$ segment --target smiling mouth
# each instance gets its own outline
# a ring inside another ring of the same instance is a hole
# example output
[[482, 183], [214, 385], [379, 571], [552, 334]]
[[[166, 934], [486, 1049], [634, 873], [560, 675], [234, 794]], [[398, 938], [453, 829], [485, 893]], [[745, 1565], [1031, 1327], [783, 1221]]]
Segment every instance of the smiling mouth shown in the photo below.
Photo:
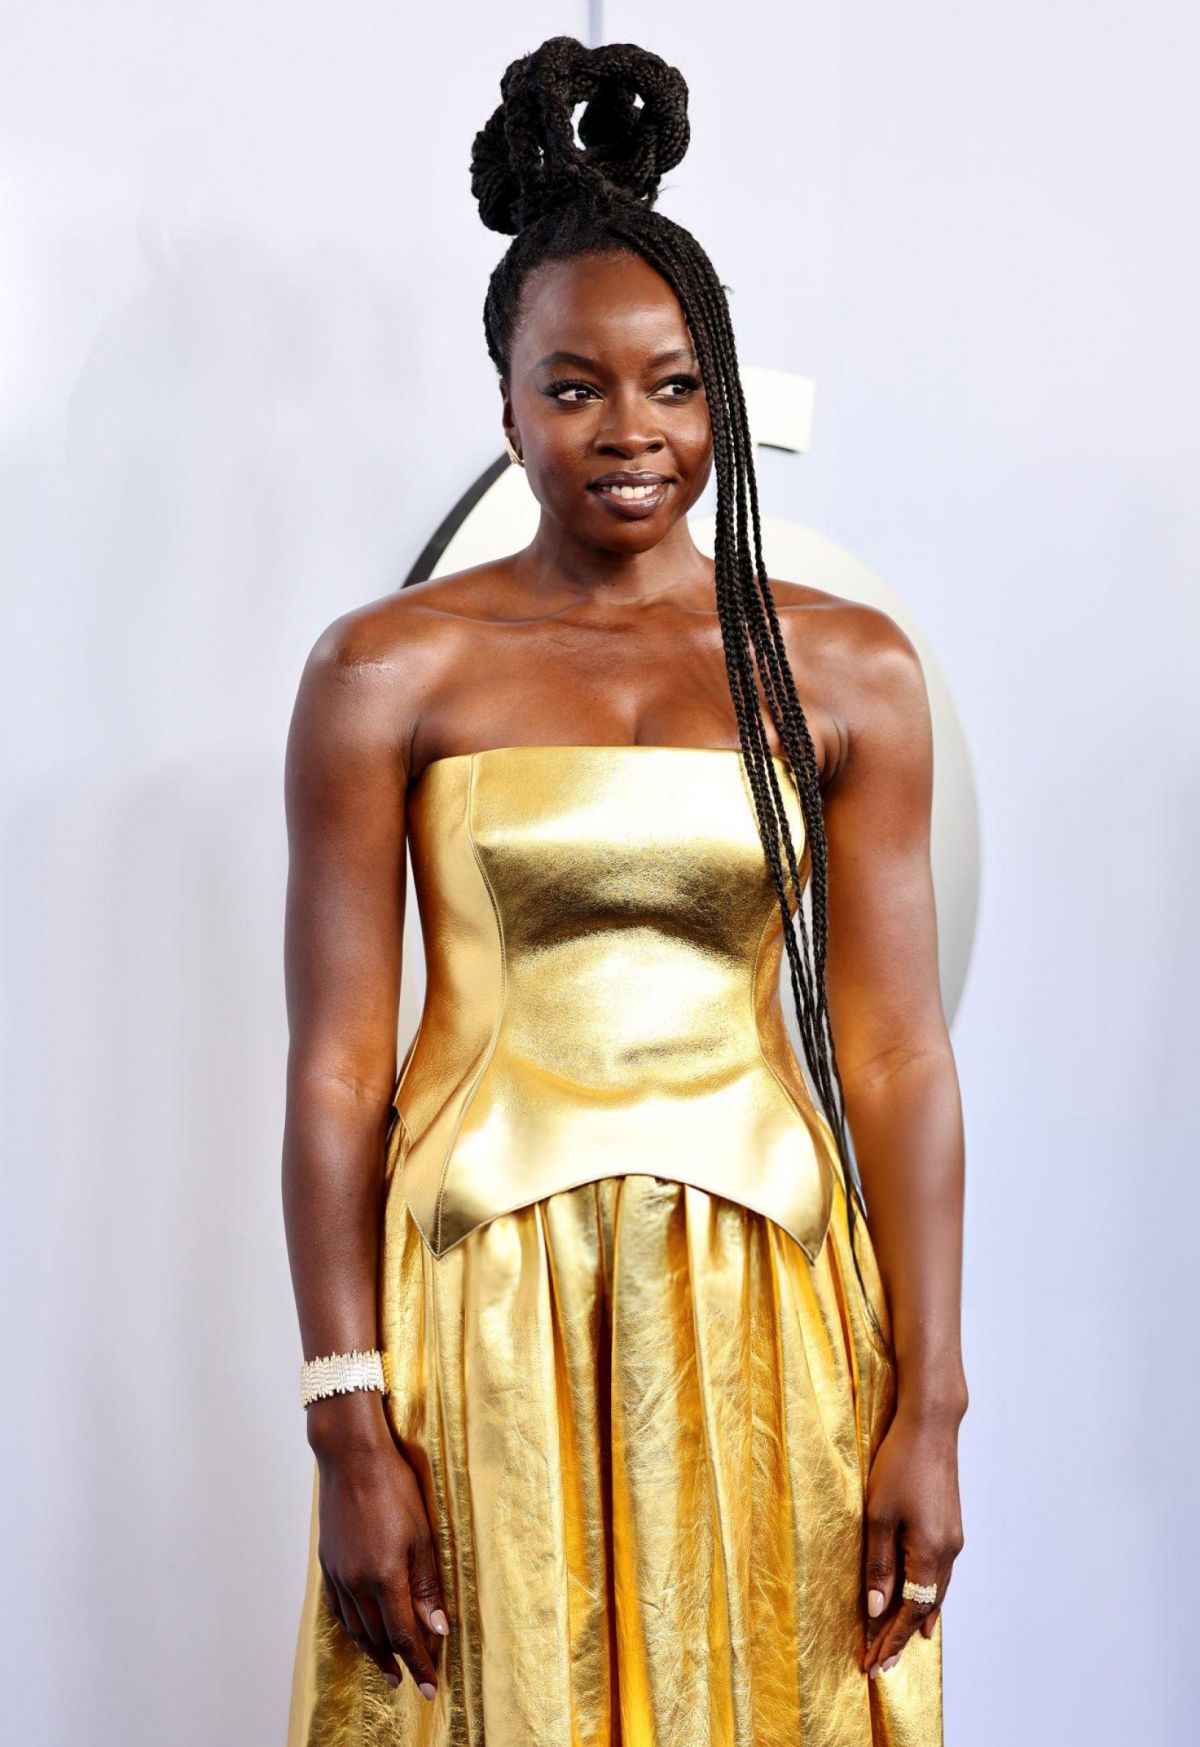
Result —
[[653, 513], [663, 502], [671, 484], [670, 480], [658, 479], [645, 485], [633, 485], [625, 483], [592, 485], [588, 489], [605, 502], [607, 507], [615, 514], [626, 519], [644, 517]]
[[643, 485], [617, 484], [602, 484], [591, 488], [602, 495], [618, 497], [626, 501], [641, 501], [647, 498], [660, 495], [666, 488], [668, 482], [660, 479]]

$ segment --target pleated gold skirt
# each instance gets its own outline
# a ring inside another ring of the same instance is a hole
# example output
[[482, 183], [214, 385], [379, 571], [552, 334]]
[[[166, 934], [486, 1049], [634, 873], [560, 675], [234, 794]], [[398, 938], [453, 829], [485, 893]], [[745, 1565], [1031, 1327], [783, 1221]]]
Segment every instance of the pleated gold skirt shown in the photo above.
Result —
[[[434, 1530], [451, 1633], [441, 1646], [436, 1700], [422, 1699], [407, 1671], [394, 1691], [327, 1610], [317, 1557], [317, 1483], [315, 1475], [308, 1574], [294, 1673], [287, 1747], [867, 1747], [940, 1747], [942, 1736], [941, 1618], [930, 1640], [914, 1634], [893, 1669], [871, 1681], [863, 1674], [863, 1503], [868, 1467], [895, 1405], [895, 1361], [869, 1328], [852, 1263], [841, 1180], [827, 1237], [815, 1265], [782, 1227], [738, 1202], [653, 1175], [631, 1174], [584, 1183], [492, 1220], [435, 1260], [399, 1196], [390, 1197], [383, 1323], [397, 1378], [387, 1406], [395, 1434], [420, 1476]], [[868, 1231], [861, 1220], [856, 1234], [864, 1275], [886, 1335], [890, 1324]]]

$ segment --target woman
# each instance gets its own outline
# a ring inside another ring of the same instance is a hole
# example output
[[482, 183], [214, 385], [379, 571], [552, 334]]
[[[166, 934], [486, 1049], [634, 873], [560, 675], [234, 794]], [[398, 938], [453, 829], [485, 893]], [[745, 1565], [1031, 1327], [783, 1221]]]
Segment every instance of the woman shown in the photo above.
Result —
[[[939, 994], [929, 837], [932, 752], [926, 693], [914, 648], [886, 615], [765, 574], [738, 366], [723, 289], [695, 239], [652, 209], [658, 183], [687, 147], [686, 88], [678, 72], [634, 45], [587, 48], [560, 36], [506, 70], [502, 104], [474, 142], [473, 184], [486, 224], [515, 238], [489, 285], [484, 318], [508, 442], [542, 507], [538, 532], [524, 551], [351, 611], [318, 639], [301, 680], [287, 758], [289, 1065], [284, 1205], [303, 1344], [309, 1439], [316, 1455], [310, 1571], [295, 1668], [290, 1747], [415, 1743], [568, 1747], [572, 1743], [931, 1743], [941, 1741], [941, 1607], [961, 1537], [955, 1439], [967, 1401], [958, 1337], [963, 1164], [959, 1092]], [[429, 983], [419, 1031], [397, 1077], [396, 1037], [407, 837], [424, 932]], [[717, 467], [716, 562], [696, 550], [685, 519]], [[785, 950], [812, 1089], [786, 1039], [777, 981]]]

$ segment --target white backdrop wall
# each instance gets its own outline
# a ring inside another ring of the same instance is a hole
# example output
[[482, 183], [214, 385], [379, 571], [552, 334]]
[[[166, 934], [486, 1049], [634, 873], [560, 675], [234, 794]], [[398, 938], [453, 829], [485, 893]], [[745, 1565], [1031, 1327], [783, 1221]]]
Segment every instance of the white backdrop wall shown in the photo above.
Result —
[[[500, 448], [498, 398], [480, 326], [485, 278], [504, 244], [477, 222], [466, 164], [507, 62], [556, 31], [588, 36], [586, 5], [440, 8], [58, 0], [38, 8], [10, 0], [0, 11], [0, 421], [4, 598], [5, 1147], [4, 1736], [28, 1747], [257, 1747], [282, 1737], [306, 1549], [310, 1477], [278, 1187], [284, 1067], [282, 747], [303, 656], [331, 617], [396, 585], [442, 515]], [[1197, 650], [1200, 258], [1192, 238], [1197, 24], [1183, 4], [874, 4], [608, 0], [603, 39], [642, 41], [681, 66], [692, 88], [693, 145], [660, 204], [699, 235], [729, 285], [742, 358], [817, 380], [813, 454], [759, 457], [764, 508], [826, 532], [864, 556], [915, 611], [954, 689], [973, 749], [983, 820], [983, 892], [975, 957], [955, 1029], [969, 1135], [965, 1344], [972, 1403], [962, 1431], [966, 1547], [945, 1612], [947, 1740], [956, 1747], [1188, 1741], [1189, 1590], [1197, 1547], [1182, 1493], [1194, 1467], [1195, 1145], [1187, 1088], [1196, 1046]]]

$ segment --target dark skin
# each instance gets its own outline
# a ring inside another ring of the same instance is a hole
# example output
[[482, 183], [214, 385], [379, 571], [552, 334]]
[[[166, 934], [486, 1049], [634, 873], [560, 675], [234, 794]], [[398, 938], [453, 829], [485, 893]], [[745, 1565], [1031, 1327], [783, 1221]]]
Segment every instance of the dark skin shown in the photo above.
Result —
[[[301, 679], [286, 752], [286, 797], [290, 852], [285, 953], [290, 1040], [283, 1170], [285, 1226], [305, 1357], [379, 1345], [376, 1309], [383, 1141], [394, 1086], [405, 896], [406, 788], [434, 758], [518, 743], [738, 747], [715, 607], [713, 563], [694, 546], [685, 518], [712, 473], [712, 428], [685, 318], [671, 286], [636, 255], [550, 263], [528, 277], [502, 401], [502, 422], [541, 505], [539, 530], [523, 552], [383, 598], [337, 619], [315, 643]], [[848, 1113], [871, 1214], [870, 1228], [890, 1311], [898, 1381], [895, 1413], [874, 1458], [867, 1491], [862, 1668], [872, 1674], [898, 1656], [914, 1630], [930, 1637], [962, 1539], [956, 1436], [968, 1402], [959, 1334], [964, 1156], [959, 1086], [939, 989], [930, 835], [932, 740], [924, 679], [914, 646], [886, 614], [800, 584], [772, 580], [782, 628], [821, 770], [830, 858], [829, 1005]], [[402, 1665], [432, 1695], [444, 1612], [427, 1499], [374, 1391], [315, 1402], [307, 1423], [320, 1474], [320, 1553], [329, 1607], [393, 1683]], [[599, 474], [654, 469], [670, 480], [662, 505], [640, 521], [623, 518], [589, 487]], [[940, 1586], [932, 1606], [901, 1600], [901, 1576]], [[588, 362], [543, 361], [564, 349]]]

